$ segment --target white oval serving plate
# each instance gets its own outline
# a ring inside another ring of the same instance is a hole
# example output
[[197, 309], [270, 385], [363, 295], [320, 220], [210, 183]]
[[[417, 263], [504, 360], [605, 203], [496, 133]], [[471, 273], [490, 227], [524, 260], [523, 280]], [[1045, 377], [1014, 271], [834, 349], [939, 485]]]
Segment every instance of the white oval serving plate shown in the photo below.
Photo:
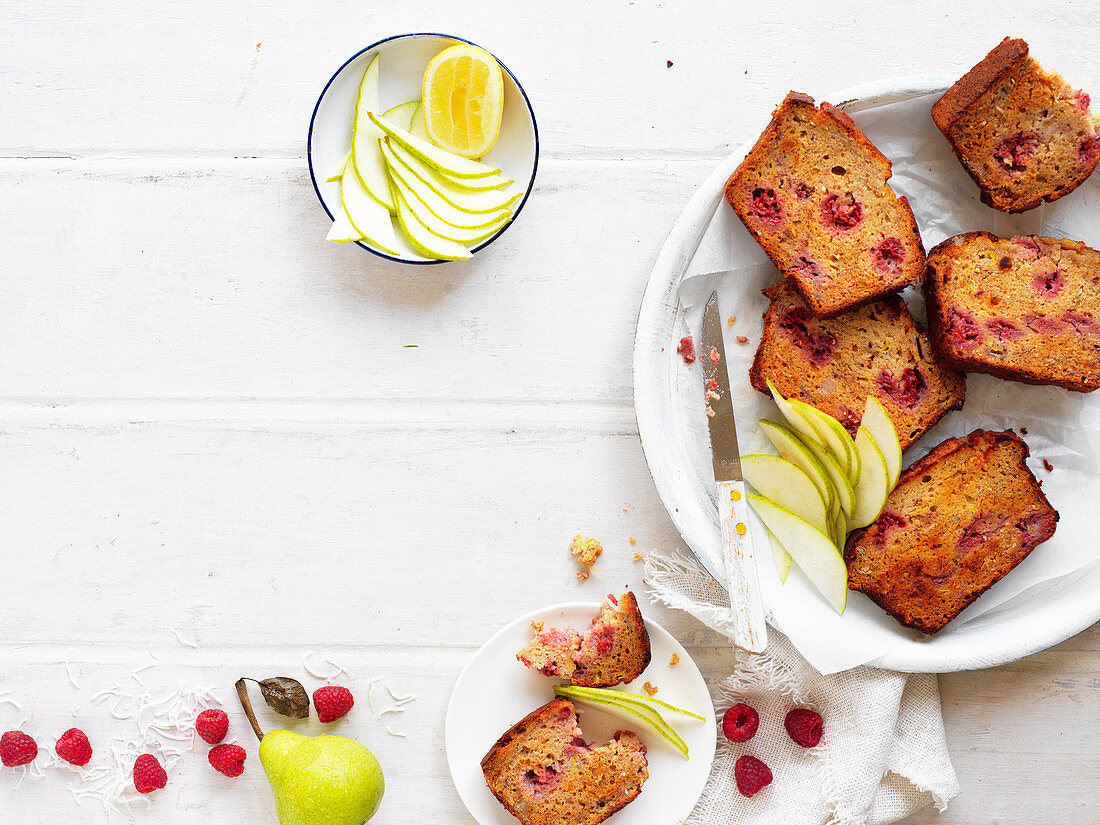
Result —
[[[503, 733], [530, 712], [554, 698], [553, 685], [560, 682], [522, 666], [515, 654], [532, 639], [532, 621], [584, 630], [599, 612], [600, 603], [562, 603], [535, 611], [517, 619], [500, 630], [475, 653], [457, 679], [447, 709], [445, 727], [447, 758], [455, 787], [472, 816], [481, 825], [515, 825], [516, 820], [488, 790], [479, 762]], [[712, 702], [703, 677], [683, 646], [658, 624], [646, 618], [652, 649], [652, 662], [636, 681], [620, 689], [641, 694], [645, 680], [659, 687], [657, 698], [707, 717], [705, 723], [673, 714], [666, 715], [688, 745], [690, 758], [685, 759], [652, 730], [640, 723], [634, 724], [583, 703], [575, 703], [585, 739], [603, 743], [621, 729], [634, 730], [648, 747], [649, 777], [637, 798], [614, 816], [615, 825], [646, 825], [681, 822], [691, 813], [707, 781], [716, 749], [717, 731]], [[680, 658], [675, 667], [668, 664], [674, 653]]]
[[[635, 408], [641, 441], [655, 486], [669, 514], [688, 546], [719, 582], [723, 571], [719, 521], [712, 494], [690, 470], [683, 419], [684, 403], [677, 393], [675, 348], [677, 340], [678, 290], [716, 210], [722, 202], [725, 182], [755, 144], [755, 137], [727, 157], [702, 183], [673, 226], [652, 270], [640, 308], [633, 361]], [[983, 668], [1014, 661], [1057, 644], [1100, 621], [1100, 564], [1081, 572], [1050, 580], [1031, 589], [1024, 605], [1010, 601], [958, 627], [951, 626], [932, 637], [908, 636], [890, 653], [869, 663], [880, 668], [911, 672], [942, 672]], [[953, 78], [930, 76], [878, 82], [843, 90], [824, 99], [843, 101], [838, 105], [851, 114], [945, 90]], [[805, 610], [829, 609], [824, 604], [807, 602]], [[776, 622], [770, 605], [764, 604], [770, 623]], [[728, 313], [737, 313], [737, 307], [726, 307]]]

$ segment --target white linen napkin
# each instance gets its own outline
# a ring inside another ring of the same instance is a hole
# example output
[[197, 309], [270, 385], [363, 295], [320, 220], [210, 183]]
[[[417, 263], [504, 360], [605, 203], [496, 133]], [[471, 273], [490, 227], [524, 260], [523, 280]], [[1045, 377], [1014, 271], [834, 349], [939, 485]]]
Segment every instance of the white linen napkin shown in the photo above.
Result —
[[[761, 723], [755, 736], [746, 743], [732, 743], [717, 731], [719, 744], [710, 779], [688, 825], [737, 823], [768, 825], [885, 825], [933, 803], [942, 811], [960, 788], [947, 751], [936, 675], [889, 672], [864, 666], [829, 675], [819, 674], [781, 633], [771, 627], [767, 652], [756, 656], [739, 651], [734, 671], [711, 689], [718, 718], [733, 704], [744, 701], [758, 711]], [[682, 555], [651, 553], [645, 559], [645, 580], [650, 597], [670, 607], [686, 611], [715, 630], [731, 638], [733, 617], [727, 594], [697, 562]], [[785, 714], [794, 707], [808, 707], [823, 715], [823, 738], [817, 747], [808, 750], [791, 741], [783, 725]], [[763, 760], [774, 774], [772, 783], [749, 799], [739, 794], [734, 778], [734, 763], [744, 753]]]

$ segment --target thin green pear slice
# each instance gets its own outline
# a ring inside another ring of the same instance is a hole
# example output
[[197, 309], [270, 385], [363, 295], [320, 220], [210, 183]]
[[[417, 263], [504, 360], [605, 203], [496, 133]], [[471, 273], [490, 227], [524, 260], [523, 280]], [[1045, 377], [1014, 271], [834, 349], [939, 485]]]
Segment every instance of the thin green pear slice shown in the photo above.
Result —
[[380, 204], [392, 214], [396, 208], [391, 195], [384, 162], [379, 151], [378, 140], [382, 135], [373, 112], [379, 110], [379, 58], [377, 54], [367, 68], [359, 87], [352, 128], [352, 158], [356, 172], [364, 189]]
[[654, 708], [618, 700], [610, 696], [591, 696], [574, 694], [570, 686], [554, 686], [555, 694], [574, 700], [589, 703], [616, 714], [623, 718], [633, 717], [652, 728], [686, 758], [690, 755], [688, 746], [680, 736], [663, 718]]
[[632, 700], [644, 705], [653, 706], [659, 713], [661, 709], [670, 711], [690, 717], [700, 721], [706, 721], [706, 717], [649, 696], [625, 691], [613, 690], [606, 688], [597, 688], [581, 686], [562, 686], [568, 691], [578, 693], [586, 693], [598, 696], [609, 695], [613, 698], [617, 697], [626, 700]]
[[792, 406], [803, 415], [818, 432], [822, 441], [847, 476], [850, 483], [854, 486], [858, 481], [860, 469], [860, 459], [852, 438], [838, 420], [807, 403], [797, 400], [791, 400]]
[[787, 577], [791, 566], [791, 556], [783, 547], [776, 537], [770, 531], [767, 531], [773, 556], [773, 562], [776, 568], [777, 573], [781, 583], [785, 583]]
[[[521, 197], [523, 193], [500, 191], [501, 187], [510, 185], [513, 181], [501, 178], [501, 184], [482, 190], [476, 190], [456, 185], [451, 179], [438, 173], [396, 142], [387, 140], [387, 146], [406, 168], [442, 198], [455, 208], [467, 212], [478, 213], [489, 212], [505, 209]], [[497, 177], [482, 180], [497, 181]]]
[[342, 203], [336, 211], [333, 223], [327, 235], [326, 240], [337, 243], [353, 242], [363, 240], [363, 236], [350, 220]]
[[794, 407], [793, 403], [784, 398], [771, 381], [767, 379], [767, 385], [775, 402], [784, 418], [792, 430], [804, 441], [813, 441], [824, 447], [825, 442], [812, 424]]
[[409, 129], [414, 114], [420, 103], [419, 98], [393, 107], [382, 114], [382, 118], [397, 128]]
[[845, 515], [850, 515], [852, 510], [854, 497], [854, 489], [850, 482], [846, 473], [828, 449], [813, 443], [805, 443], [806, 448], [817, 458], [824, 468], [836, 494], [840, 509]]
[[863, 461], [863, 470], [859, 484], [855, 489], [855, 506], [850, 516], [849, 525], [854, 529], [867, 526], [876, 520], [884, 507], [890, 488], [888, 470], [882, 451], [867, 429], [861, 426], [857, 433], [855, 442]]
[[380, 145], [388, 170], [389, 176], [400, 180], [409, 192], [440, 220], [453, 226], [465, 229], [475, 229], [487, 227], [496, 223], [504, 216], [512, 216], [510, 209], [486, 213], [471, 213], [455, 208], [414, 175], [394, 153], [388, 140], [383, 140]]
[[748, 494], [747, 499], [761, 520], [779, 540], [813, 584], [838, 613], [843, 613], [846, 605], [847, 587], [847, 568], [837, 549], [834, 540], [789, 511], [757, 495]]
[[338, 171], [331, 176], [325, 179], [325, 182], [332, 182], [341, 180], [347, 167], [348, 162], [351, 158], [351, 150], [348, 150], [343, 157], [338, 167]]
[[444, 260], [464, 260], [471, 258], [471, 253], [463, 246], [455, 242], [436, 235], [419, 222], [410, 209], [399, 189], [391, 183], [391, 190], [397, 209], [397, 219], [411, 247], [423, 257]]
[[352, 169], [353, 159], [349, 161], [341, 180], [341, 198], [344, 210], [350, 221], [359, 232], [363, 240], [387, 253], [400, 256], [398, 251], [399, 243], [395, 235], [390, 213], [364, 189], [359, 178]]
[[848, 522], [843, 513], [837, 513], [834, 523], [834, 534], [836, 538], [838, 550], [843, 557], [848, 533]]
[[897, 431], [885, 408], [877, 398], [869, 396], [866, 402], [861, 427], [866, 429], [881, 451], [887, 466], [890, 481], [889, 486], [891, 490], [896, 485], [901, 474], [902, 460], [902, 452]]
[[824, 499], [808, 474], [792, 462], [780, 457], [768, 455], [746, 455], [741, 458], [741, 468], [744, 479], [761, 495], [789, 510], [824, 532], [828, 532], [830, 525], [834, 523], [827, 510]]
[[827, 472], [822, 464], [791, 429], [762, 418], [758, 424], [770, 442], [784, 459], [792, 462], [806, 473], [825, 499], [831, 511], [836, 501], [836, 492]]
[[471, 229], [456, 227], [439, 219], [408, 189], [400, 178], [394, 176], [392, 180], [415, 217], [426, 229], [443, 238], [467, 245], [475, 244], [493, 235], [509, 222], [512, 213], [505, 213], [494, 223], [488, 226]]
[[455, 177], [470, 178], [486, 177], [500, 173], [501, 169], [468, 159], [441, 149], [413, 135], [407, 130], [397, 128], [380, 119], [372, 112], [368, 110], [367, 115], [374, 124], [388, 136], [403, 146], [429, 165]]
[[425, 110], [421, 100], [418, 106], [414, 113], [408, 130], [410, 134], [426, 142], [430, 142], [430, 138], [427, 133], [425, 119]]

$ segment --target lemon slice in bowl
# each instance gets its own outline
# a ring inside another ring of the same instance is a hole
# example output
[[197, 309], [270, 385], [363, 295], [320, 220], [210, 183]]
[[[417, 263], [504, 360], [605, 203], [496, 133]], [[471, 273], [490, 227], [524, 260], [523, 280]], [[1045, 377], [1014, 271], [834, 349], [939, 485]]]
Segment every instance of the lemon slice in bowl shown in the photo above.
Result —
[[498, 137], [503, 113], [504, 93], [502, 70], [495, 58], [482, 48], [468, 44], [457, 44], [442, 51], [430, 61], [424, 74], [422, 104], [426, 130], [431, 141], [441, 148], [467, 158], [479, 158], [491, 149]]

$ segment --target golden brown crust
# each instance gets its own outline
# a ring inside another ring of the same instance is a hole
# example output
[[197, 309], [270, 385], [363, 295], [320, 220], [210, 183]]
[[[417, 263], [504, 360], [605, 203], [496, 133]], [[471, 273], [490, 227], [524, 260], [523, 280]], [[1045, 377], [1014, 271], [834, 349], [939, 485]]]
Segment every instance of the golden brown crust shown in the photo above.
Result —
[[938, 632], [978, 597], [1008, 573], [1038, 545], [1053, 536], [1058, 518], [1027, 465], [1028, 446], [1012, 431], [992, 432], [979, 429], [962, 438], [948, 439], [904, 471], [877, 521], [849, 536], [845, 550], [850, 589], [862, 591], [900, 623], [929, 634]]
[[1006, 37], [960, 79], [954, 83], [932, 108], [932, 117], [937, 126], [946, 134], [961, 114], [975, 103], [1000, 78], [1015, 69], [1019, 61], [1028, 58], [1029, 46], [1023, 39]]

